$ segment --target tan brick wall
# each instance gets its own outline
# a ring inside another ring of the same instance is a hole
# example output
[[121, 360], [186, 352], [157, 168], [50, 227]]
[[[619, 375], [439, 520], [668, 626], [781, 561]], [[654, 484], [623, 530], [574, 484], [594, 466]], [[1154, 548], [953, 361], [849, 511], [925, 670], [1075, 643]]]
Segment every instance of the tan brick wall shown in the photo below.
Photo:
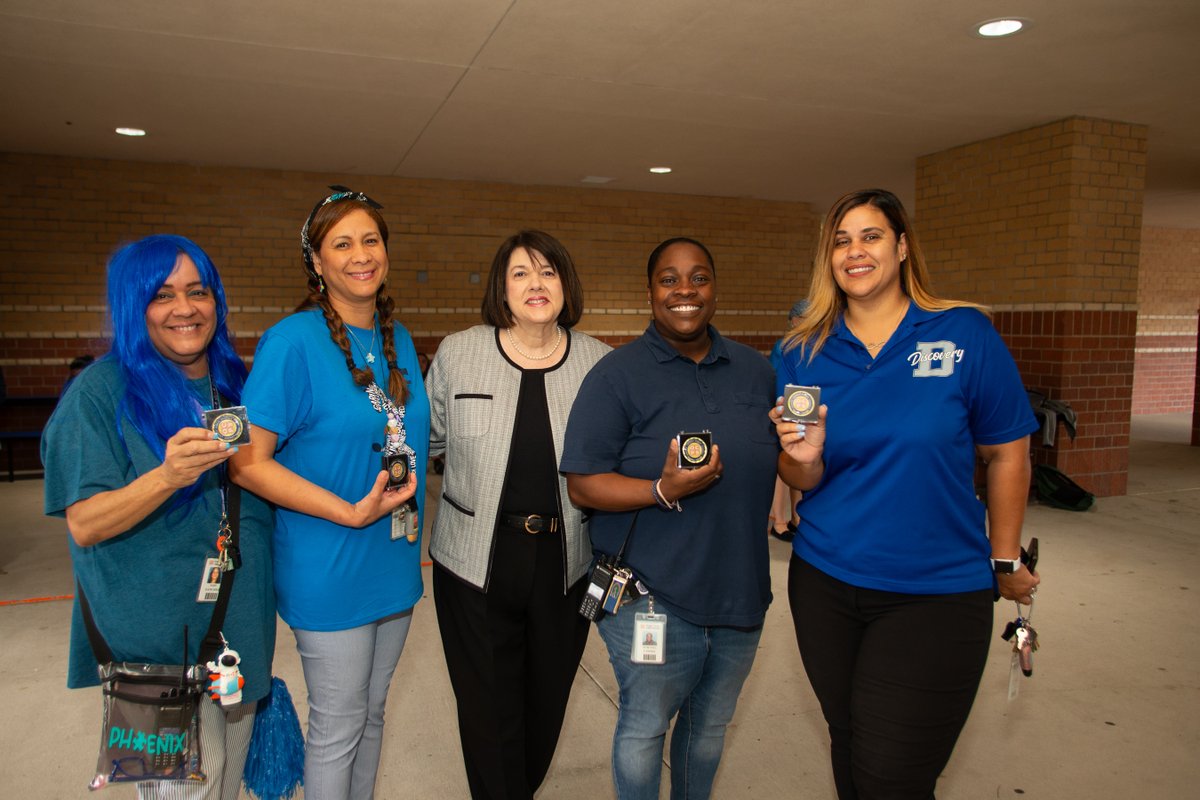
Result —
[[1142, 414], [1193, 411], [1197, 356], [1197, 311], [1200, 307], [1200, 230], [1154, 228], [1143, 228], [1139, 274], [1137, 338], [1133, 395], [1133, 414]]
[[1053, 449], [1035, 448], [1035, 460], [1053, 464], [1098, 495], [1123, 495], [1126, 487], [1147, 136], [1145, 126], [1075, 117], [918, 158], [916, 212], [923, 243], [932, 263], [939, 294], [987, 303], [997, 309], [996, 325], [1012, 349], [1026, 385], [1072, 405], [1080, 421], [1075, 442], [1061, 436]]
[[157, 231], [188, 235], [209, 252], [222, 274], [232, 311], [230, 322], [244, 354], [250, 355], [258, 335], [297, 304], [303, 284], [297, 233], [327, 185], [342, 182], [381, 201], [390, 229], [391, 286], [403, 320], [422, 349], [433, 349], [443, 336], [478, 322], [482, 283], [471, 283], [473, 273], [484, 279], [499, 241], [522, 227], [540, 227], [562, 240], [580, 266], [588, 310], [579, 328], [616, 343], [641, 332], [648, 318], [645, 296], [645, 259], [655, 244], [672, 235], [690, 235], [708, 244], [718, 264], [720, 307], [715, 323], [723, 332], [765, 351], [780, 333], [790, 304], [805, 293], [819, 218], [807, 204], [577, 188], [561, 188], [91, 160], [0, 153], [0, 333], [5, 339], [0, 354], [11, 393], [51, 393], [60, 385], [68, 360], [82, 351], [104, 352], [104, 265], [116, 245]]
[[916, 213], [924, 247], [931, 252], [939, 293], [992, 304], [1075, 303], [1135, 304], [1147, 144], [1146, 127], [1084, 118], [1069, 119], [918, 158]]

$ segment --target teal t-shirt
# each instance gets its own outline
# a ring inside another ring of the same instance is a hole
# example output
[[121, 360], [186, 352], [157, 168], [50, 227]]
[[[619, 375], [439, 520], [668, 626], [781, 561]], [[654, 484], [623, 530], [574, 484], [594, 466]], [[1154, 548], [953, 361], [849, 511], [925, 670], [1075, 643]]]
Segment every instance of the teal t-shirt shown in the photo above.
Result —
[[[278, 434], [275, 459], [294, 473], [350, 502], [356, 502], [369, 492], [381, 469], [381, 452], [385, 443], [386, 417], [374, 408], [365, 390], [354, 383], [341, 350], [332, 340], [320, 310], [298, 312], [274, 325], [261, 338], [243, 395], [250, 422]], [[391, 518], [387, 516], [364, 528], [353, 529], [282, 507], [277, 509], [274, 544], [275, 582], [280, 616], [294, 628], [317, 631], [343, 630], [371, 623], [414, 607], [423, 594], [419, 542], [391, 538]], [[394, 324], [394, 341], [399, 367], [406, 372], [410, 390], [403, 421], [408, 445], [414, 449], [419, 499], [424, 498], [429, 432], [429, 406], [411, 337], [399, 323]], [[378, 386], [386, 387], [387, 374], [382, 346], [375, 347], [373, 368]], [[353, 329], [363, 345], [379, 339], [369, 330]], [[351, 345], [357, 366], [367, 368], [359, 347]]]
[[[210, 625], [214, 603], [197, 601], [207, 559], [215, 557], [221, 509], [219, 473], [212, 469], [203, 476], [203, 493], [190, 504], [173, 509], [174, 496], [130, 530], [96, 545], [81, 547], [67, 534], [75, 579], [86, 593], [97, 626], [118, 661], [178, 664], [183, 657], [184, 626], [187, 626], [188, 664], [196, 661], [200, 642]], [[116, 414], [125, 387], [117, 363], [105, 358], [80, 374], [58, 404], [42, 436], [42, 459], [45, 466], [44, 513], [62, 518], [68, 506], [102, 492], [121, 488], [162, 463], [128, 418], [123, 421], [124, 443], [117, 431]], [[242, 702], [256, 701], [268, 693], [276, 632], [271, 553], [272, 512], [266, 504], [246, 491], [242, 493], [239, 539], [243, 565], [236, 575], [223, 629], [226, 640], [241, 655], [240, 669], [246, 681]], [[98, 684], [97, 663], [88, 641], [77, 598], [72, 617], [68, 687], [75, 688]], [[208, 378], [191, 382], [200, 406], [210, 406]]]

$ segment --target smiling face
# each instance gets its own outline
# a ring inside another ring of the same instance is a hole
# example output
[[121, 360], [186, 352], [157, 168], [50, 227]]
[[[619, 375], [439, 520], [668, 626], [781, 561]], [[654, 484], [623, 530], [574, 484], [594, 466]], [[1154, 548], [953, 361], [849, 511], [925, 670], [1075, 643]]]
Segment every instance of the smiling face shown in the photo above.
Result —
[[559, 275], [540, 251], [517, 247], [508, 259], [505, 281], [505, 299], [515, 326], [529, 325], [542, 326], [555, 324], [563, 307], [564, 299], [563, 287]]
[[669, 246], [662, 251], [652, 269], [648, 293], [655, 325], [660, 335], [681, 353], [697, 360], [706, 354], [710, 343], [707, 328], [716, 310], [715, 271], [703, 250], [689, 242], [679, 242]]
[[188, 378], [200, 378], [208, 374], [207, 350], [216, 330], [216, 301], [210, 289], [203, 286], [196, 266], [189, 256], [181, 253], [177, 259], [173, 271], [151, 300], [145, 311], [145, 320], [149, 339], [157, 351], [165, 358], [179, 366]]
[[383, 237], [376, 222], [365, 210], [357, 209], [347, 214], [332, 226], [313, 252], [313, 269], [323, 278], [330, 302], [344, 318], [350, 310], [374, 309], [376, 295], [388, 272], [388, 257]]
[[836, 283], [845, 294], [849, 303], [888, 301], [903, 293], [900, 282], [901, 264], [907, 256], [907, 244], [903, 233], [897, 238], [884, 213], [872, 205], [864, 204], [848, 210], [838, 224], [831, 257], [831, 265]]

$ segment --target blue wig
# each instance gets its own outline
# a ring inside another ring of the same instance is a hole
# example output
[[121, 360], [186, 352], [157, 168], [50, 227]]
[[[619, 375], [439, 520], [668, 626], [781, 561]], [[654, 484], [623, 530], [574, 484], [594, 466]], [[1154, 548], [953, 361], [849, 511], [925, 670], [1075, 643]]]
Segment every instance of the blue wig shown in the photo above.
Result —
[[[233, 348], [226, 324], [228, 309], [219, 273], [206, 253], [191, 240], [178, 235], [156, 234], [124, 246], [113, 255], [108, 264], [108, 301], [113, 340], [109, 357], [118, 362], [126, 387], [118, 412], [117, 426], [124, 443], [123, 419], [128, 418], [159, 458], [165, 457], [165, 442], [181, 428], [201, 425], [200, 407], [182, 371], [154, 348], [146, 326], [146, 309], [174, 270], [179, 256], [185, 253], [195, 264], [203, 286], [211, 292], [216, 304], [216, 330], [207, 350], [207, 360], [212, 381], [227, 404], [238, 404], [247, 374], [246, 367]], [[185, 490], [179, 500], [187, 503], [199, 494], [200, 481]]]

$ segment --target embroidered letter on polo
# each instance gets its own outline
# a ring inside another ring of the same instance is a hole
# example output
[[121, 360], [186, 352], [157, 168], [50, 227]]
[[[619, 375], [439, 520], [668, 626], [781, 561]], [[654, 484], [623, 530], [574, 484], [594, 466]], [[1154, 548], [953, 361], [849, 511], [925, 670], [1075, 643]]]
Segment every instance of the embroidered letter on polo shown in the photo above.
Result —
[[962, 361], [964, 351], [956, 348], [954, 342], [944, 340], [935, 342], [918, 342], [916, 352], [911, 353], [907, 358], [910, 365], [914, 366], [913, 377], [923, 378], [928, 377], [950, 377], [954, 371], [954, 365]]

